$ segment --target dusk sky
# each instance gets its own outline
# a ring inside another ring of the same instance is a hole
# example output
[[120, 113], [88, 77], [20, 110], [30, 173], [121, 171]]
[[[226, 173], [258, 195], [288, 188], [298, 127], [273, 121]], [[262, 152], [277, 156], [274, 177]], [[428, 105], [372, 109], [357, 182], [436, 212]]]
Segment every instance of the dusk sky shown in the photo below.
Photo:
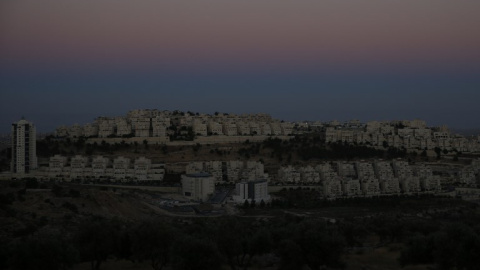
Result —
[[89, 0], [75, 1], [53, 0], [2, 0], [0, 7], [0, 133], [8, 133], [12, 122], [18, 121], [22, 116], [35, 123], [40, 132], [50, 132], [60, 125], [85, 124], [100, 116], [121, 116], [133, 109], [188, 110], [196, 112], [269, 113], [275, 118], [293, 121], [302, 120], [383, 120], [424, 119], [431, 125], [445, 124], [457, 128], [480, 128], [480, 0], [242, 0], [136, 0]]

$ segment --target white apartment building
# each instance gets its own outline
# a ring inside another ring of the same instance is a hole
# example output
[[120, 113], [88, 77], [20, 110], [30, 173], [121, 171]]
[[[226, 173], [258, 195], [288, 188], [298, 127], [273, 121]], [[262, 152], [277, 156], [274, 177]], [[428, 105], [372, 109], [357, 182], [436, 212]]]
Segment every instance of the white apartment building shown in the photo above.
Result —
[[73, 156], [70, 162], [70, 179], [82, 179], [86, 176], [85, 173], [85, 169], [87, 165], [88, 161], [88, 158], [80, 155]]
[[238, 132], [237, 125], [233, 123], [223, 123], [222, 128], [223, 126], [223, 134], [227, 136], [234, 136], [238, 134]]
[[271, 135], [272, 133], [272, 132], [271, 128], [269, 124], [264, 122], [260, 122], [259, 124], [260, 130], [262, 135]]
[[246, 182], [241, 182], [236, 184], [235, 194], [232, 199], [237, 203], [242, 203], [246, 201], [250, 202], [254, 201], [259, 204], [262, 201], [267, 202], [271, 199], [268, 193], [268, 184], [267, 180], [258, 180], [254, 181]]
[[207, 173], [199, 173], [195, 174], [187, 174], [181, 176], [182, 188], [182, 195], [189, 199], [197, 201], [203, 201], [203, 202], [207, 201], [214, 192], [215, 188], [214, 179]]
[[413, 177], [413, 171], [411, 167], [408, 163], [407, 161], [399, 160], [393, 160], [392, 164], [395, 177], [401, 179], [405, 179]]
[[320, 179], [321, 181], [325, 181], [338, 180], [339, 178], [338, 174], [333, 170], [332, 166], [328, 163], [324, 163], [317, 165], [315, 168], [315, 170], [319, 172]]
[[281, 123], [275, 122], [271, 122], [270, 125], [271, 134], [274, 135], [280, 135], [282, 134], [282, 130], [280, 124]]
[[386, 178], [382, 179], [379, 181], [381, 193], [384, 194], [397, 194], [401, 193], [400, 184], [398, 179], [393, 177], [391, 178]]
[[84, 125], [83, 130], [85, 138], [86, 137], [94, 137], [98, 136], [99, 130], [99, 128], [97, 124], [93, 123], [89, 124]]
[[330, 180], [322, 180], [320, 186], [319, 190], [322, 195], [327, 198], [333, 199], [334, 198], [341, 197], [343, 194], [341, 182], [339, 179], [334, 179]]
[[394, 178], [394, 174], [393, 169], [390, 162], [380, 160], [374, 162], [373, 165], [375, 173], [375, 176], [379, 181], [381, 192], [387, 194], [398, 194], [400, 191], [400, 187], [398, 179]]
[[99, 156], [93, 158], [91, 165], [92, 172], [91, 173], [91, 177], [95, 179], [99, 179], [105, 177], [106, 177], [107, 173], [106, 174], [107, 167], [109, 162], [107, 158]]
[[411, 177], [409, 178], [401, 179], [399, 180], [401, 189], [404, 192], [402, 193], [408, 194], [417, 193], [421, 191], [420, 181], [418, 177]]
[[196, 122], [193, 124], [193, 128], [192, 128], [195, 135], [200, 136], [207, 136], [208, 132], [207, 129], [207, 125], [203, 123], [200, 123]]
[[223, 130], [222, 125], [217, 122], [211, 121], [210, 121], [207, 126], [207, 132], [212, 135], [223, 135]]
[[140, 157], [134, 160], [134, 173], [136, 180], [142, 181], [149, 180], [149, 172], [151, 168], [151, 160], [144, 157]]
[[223, 182], [223, 180], [222, 161], [205, 161], [203, 165], [203, 171], [206, 172], [208, 172], [214, 179], [216, 184], [217, 183]]
[[262, 133], [260, 127], [260, 125], [256, 122], [249, 122], [250, 134], [253, 135], [261, 135]]
[[133, 117], [131, 118], [132, 128], [135, 132], [135, 137], [150, 137], [151, 133], [150, 132], [151, 122], [151, 118], [149, 117]]
[[242, 121], [238, 121], [240, 122], [237, 122], [237, 127], [238, 135], [250, 135], [250, 128], [248, 124], [248, 123]]
[[301, 181], [307, 183], [318, 183], [320, 180], [320, 174], [311, 166], [307, 166], [305, 167], [301, 167], [299, 170], [301, 178]]
[[290, 182], [297, 183], [301, 182], [301, 174], [297, 169], [290, 165], [286, 167], [281, 167], [278, 171], [277, 177], [280, 182], [286, 182], [284, 183]]
[[99, 128], [98, 135], [101, 138], [105, 138], [112, 135], [115, 135], [115, 118], [104, 117], [100, 117], [96, 119], [96, 123], [97, 123]]
[[[69, 129], [65, 126], [60, 126], [58, 127], [57, 127], [55, 131], [55, 135], [59, 137], [68, 137], [69, 135]], [[97, 134], [95, 135], [98, 135], [98, 131]]]
[[114, 173], [113, 177], [118, 180], [119, 179], [126, 179], [131, 177], [132, 175], [130, 171], [130, 167], [131, 163], [130, 159], [120, 156], [116, 158], [115, 158], [113, 162], [113, 173]]
[[280, 122], [281, 133], [286, 136], [289, 135], [291, 135], [293, 132], [293, 127], [294, 127], [292, 123], [286, 122], [282, 122], [281, 124]]
[[333, 163], [335, 164], [338, 174], [340, 177], [344, 177], [357, 178], [357, 175], [354, 164], [349, 163], [345, 162], [337, 162]]
[[77, 124], [75, 124], [71, 127], [70, 127], [68, 132], [70, 137], [78, 138], [79, 137], [84, 136], [84, 131], [83, 127]]
[[424, 191], [431, 192], [437, 192], [441, 190], [440, 180], [439, 177], [433, 175], [432, 169], [430, 167], [423, 165], [425, 164], [422, 164], [418, 165], [412, 166], [413, 172], [415, 177], [419, 179], [421, 189]]
[[367, 162], [363, 161], [358, 161], [360, 162], [355, 162], [355, 167], [357, 172], [358, 178], [359, 179], [361, 180], [375, 178], [375, 174], [372, 163]]
[[372, 196], [381, 194], [380, 193], [380, 185], [377, 179], [375, 178], [367, 178], [360, 180], [361, 189], [364, 196]]
[[64, 172], [64, 167], [66, 166], [67, 162], [67, 158], [58, 154], [50, 158], [49, 163], [48, 176], [51, 178], [55, 178], [59, 177], [60, 178], [63, 176]]
[[243, 161], [233, 160], [231, 161], [227, 161], [226, 164], [226, 178], [225, 176], [226, 181], [235, 183], [240, 181], [241, 177], [241, 172], [244, 166]]
[[465, 166], [467, 167], [463, 167], [459, 172], [458, 177], [459, 182], [465, 185], [470, 186], [474, 186], [477, 184], [476, 181], [475, 171], [473, 167], [474, 166]]
[[36, 143], [36, 129], [34, 125], [24, 119], [12, 124], [11, 133], [11, 147], [12, 151], [11, 162], [11, 172], [15, 174], [28, 174], [37, 168]]
[[344, 196], [357, 196], [362, 194], [362, 192], [360, 182], [358, 179], [354, 179], [346, 178], [341, 180], [341, 186], [343, 193]]

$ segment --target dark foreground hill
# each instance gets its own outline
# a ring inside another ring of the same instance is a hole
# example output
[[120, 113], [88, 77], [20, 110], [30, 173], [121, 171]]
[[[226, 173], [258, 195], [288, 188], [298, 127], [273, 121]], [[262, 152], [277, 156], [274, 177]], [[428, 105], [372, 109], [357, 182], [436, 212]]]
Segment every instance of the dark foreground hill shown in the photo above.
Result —
[[87, 186], [71, 184], [39, 183], [30, 181], [8, 181], [0, 183], [0, 268], [5, 269], [209, 269], [399, 269], [427, 269], [431, 267], [446, 269], [477, 269], [480, 251], [480, 215], [478, 205], [453, 198], [429, 197], [376, 198], [311, 204], [281, 204], [281, 200], [291, 198], [295, 192], [306, 192], [301, 190], [293, 190], [286, 194], [276, 194], [278, 204], [246, 209], [240, 207], [235, 215], [212, 216], [192, 215], [175, 215], [152, 204], [151, 200], [162, 195], [155, 191], [116, 187]]

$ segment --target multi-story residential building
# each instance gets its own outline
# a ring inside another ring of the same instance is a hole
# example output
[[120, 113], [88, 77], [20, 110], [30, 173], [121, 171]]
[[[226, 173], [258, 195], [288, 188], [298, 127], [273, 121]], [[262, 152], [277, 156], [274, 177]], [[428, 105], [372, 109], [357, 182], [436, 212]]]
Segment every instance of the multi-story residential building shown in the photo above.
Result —
[[195, 135], [200, 136], [207, 136], [208, 132], [207, 129], [207, 125], [203, 123], [198, 122], [194, 122], [193, 127], [193, 131]]
[[280, 135], [282, 134], [282, 130], [280, 124], [281, 123], [275, 122], [271, 122], [270, 125], [271, 134], [274, 135]]
[[37, 168], [36, 143], [36, 129], [33, 123], [29, 122], [24, 119], [17, 122], [12, 124], [11, 132], [11, 147], [12, 151], [11, 162], [11, 172], [17, 174], [28, 174]]
[[126, 179], [131, 177], [130, 167], [130, 163], [131, 163], [130, 159], [120, 156], [116, 158], [115, 158], [113, 162], [113, 174], [114, 179]]
[[192, 174], [197, 173], [204, 172], [203, 162], [200, 162], [197, 161], [193, 162], [189, 162], [186, 166], [185, 170], [186, 174]]
[[131, 124], [126, 118], [122, 117], [116, 117], [115, 120], [115, 134], [118, 136], [126, 136], [131, 135], [132, 131], [132, 126]]
[[243, 161], [234, 160], [226, 162], [225, 167], [225, 173], [226, 171], [225, 179], [227, 182], [231, 182], [235, 183], [240, 181], [241, 177], [241, 172], [243, 168]]
[[426, 139], [431, 138], [432, 133], [431, 129], [423, 128], [417, 128], [419, 129], [414, 129], [414, 137], [422, 139]]
[[104, 117], [100, 117], [96, 119], [96, 123], [97, 123], [99, 128], [98, 135], [99, 137], [103, 138], [115, 135], [115, 118]]
[[355, 179], [345, 178], [341, 180], [341, 186], [343, 193], [344, 196], [352, 197], [357, 196], [362, 194], [361, 185], [360, 186], [360, 181], [357, 179]]
[[301, 182], [301, 173], [295, 168], [289, 165], [290, 166], [285, 167], [281, 167], [278, 171], [278, 174], [277, 174], [279, 182], [286, 182], [284, 183], [290, 182], [297, 183]]
[[260, 130], [262, 135], [271, 135], [272, 133], [272, 132], [271, 128], [269, 124], [264, 122], [260, 122], [259, 124]]
[[265, 180], [254, 180], [256, 181], [242, 182], [236, 184], [235, 195], [233, 196], [233, 200], [238, 203], [242, 203], [245, 201], [251, 202], [254, 201], [258, 203], [262, 201], [266, 202], [270, 201], [270, 196], [268, 193], [268, 182]]
[[323, 181], [338, 180], [340, 179], [337, 173], [335, 172], [330, 164], [331, 163], [324, 163], [317, 165], [315, 168], [315, 170], [319, 172], [320, 180]]
[[398, 136], [403, 137], [414, 137], [414, 134], [415, 130], [410, 128], [400, 128], [402, 129], [397, 129], [397, 132]]
[[249, 122], [250, 134], [253, 135], [260, 135], [262, 134], [261, 131], [260, 125], [256, 122]]
[[84, 131], [83, 127], [77, 124], [74, 124], [71, 128], [70, 126], [68, 133], [69, 133], [69, 137], [77, 138], [83, 136], [84, 136]]
[[223, 177], [222, 162], [220, 161], [205, 161], [203, 165], [203, 171], [206, 172], [208, 172], [214, 179], [216, 184], [217, 183], [223, 182]]
[[227, 136], [234, 136], [238, 134], [238, 132], [237, 125], [233, 123], [225, 123], [221, 126], [223, 126], [223, 134]]
[[393, 160], [392, 164], [393, 166], [393, 171], [396, 178], [403, 179], [411, 178], [413, 176], [413, 172], [407, 161], [397, 160]]
[[49, 162], [48, 174], [49, 178], [62, 178], [64, 174], [64, 167], [66, 166], [67, 162], [67, 158], [63, 156], [57, 154], [56, 156], [50, 157]]
[[95, 179], [98, 179], [106, 177], [106, 172], [108, 164], [108, 159], [104, 157], [98, 156], [94, 158], [93, 158], [91, 166], [92, 170], [91, 171], [91, 177]]
[[238, 121], [240, 122], [237, 122], [237, 127], [238, 135], [250, 135], [250, 128], [248, 124], [248, 123], [242, 121]]
[[87, 165], [88, 161], [88, 158], [80, 155], [73, 156], [70, 162], [70, 179], [82, 179], [86, 176], [85, 173], [85, 169]]
[[377, 121], [371, 121], [366, 124], [366, 132], [372, 134], [380, 132], [381, 123]]
[[151, 164], [150, 170], [148, 172], [148, 179], [150, 180], [157, 181], [161, 181], [164, 179], [165, 173], [165, 165], [163, 164]]
[[390, 178], [386, 178], [379, 180], [380, 189], [382, 194], [398, 194], [401, 192], [400, 185], [400, 184], [397, 178], [392, 178], [394, 177]]
[[305, 167], [301, 167], [299, 170], [301, 178], [301, 181], [305, 183], [318, 183], [320, 180], [320, 176], [318, 172], [312, 167], [311, 166], [307, 166]]
[[399, 179], [401, 190], [404, 192], [402, 193], [408, 194], [417, 193], [421, 191], [420, 181], [418, 177], [411, 177], [409, 178]]
[[380, 193], [380, 185], [377, 179], [372, 177], [368, 178], [365, 178], [361, 180], [360, 181], [361, 188], [363, 195], [368, 196], [372, 196], [381, 194]]
[[88, 124], [84, 125], [83, 130], [85, 138], [86, 137], [97, 137], [99, 132], [99, 128], [97, 124], [95, 123], [90, 123], [92, 124]]
[[280, 125], [282, 135], [286, 135], [284, 136], [291, 135], [293, 132], [293, 127], [294, 127], [292, 123], [286, 122], [281, 122]]
[[343, 194], [341, 183], [342, 182], [338, 180], [340, 179], [333, 179], [329, 180], [323, 180], [320, 182], [320, 186], [319, 190], [322, 195], [326, 198], [330, 198], [331, 199], [339, 197], [341, 197]]
[[262, 163], [254, 161], [247, 161], [244, 168], [243, 169], [242, 174], [242, 178], [241, 176], [242, 181], [252, 181], [258, 179], [267, 179], [268, 177], [269, 176], [264, 173], [264, 166]]
[[135, 137], [150, 137], [151, 135], [151, 118], [149, 117], [145, 117], [139, 116], [141, 117], [133, 117], [131, 118], [132, 128], [135, 132]]
[[140, 157], [134, 160], [134, 171], [135, 179], [141, 181], [150, 180], [149, 177], [149, 172], [151, 168], [151, 160], [144, 157]]
[[55, 135], [58, 137], [68, 137], [69, 135], [69, 131], [67, 127], [65, 126], [61, 126], [57, 127], [55, 131]]
[[473, 166], [466, 166], [459, 170], [458, 177], [459, 182], [465, 185], [470, 186], [476, 186], [476, 180], [475, 171]]
[[[358, 177], [358, 179], [362, 180], [367, 179], [375, 178], [375, 174], [372, 163], [367, 162], [363, 161], [358, 161], [360, 162], [355, 162], [355, 166]], [[354, 174], [351, 176], [355, 176], [355, 174]]]
[[334, 164], [338, 173], [338, 174], [340, 177], [344, 177], [357, 178], [357, 175], [354, 164], [349, 163], [345, 162], [335, 162]]
[[215, 182], [213, 178], [207, 173], [198, 173], [196, 174], [187, 174], [181, 176], [182, 188], [182, 195], [192, 200], [199, 201], [203, 201], [203, 202], [207, 201], [214, 192], [215, 188]]
[[208, 134], [213, 135], [223, 135], [222, 125], [217, 122], [211, 121], [210, 121], [207, 126], [207, 130]]

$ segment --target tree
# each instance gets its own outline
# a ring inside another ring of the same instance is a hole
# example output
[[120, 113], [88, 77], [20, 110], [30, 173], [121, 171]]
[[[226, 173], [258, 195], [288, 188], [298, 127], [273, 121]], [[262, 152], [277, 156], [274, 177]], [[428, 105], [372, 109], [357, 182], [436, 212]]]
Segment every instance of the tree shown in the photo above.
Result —
[[388, 148], [389, 146], [389, 145], [387, 141], [383, 141], [383, 143], [382, 144], [384, 148]]
[[250, 208], [250, 204], [247, 199], [246, 201], [245, 199], [243, 206], [244, 209], [246, 209]]
[[252, 260], [255, 256], [266, 254], [271, 251], [273, 244], [271, 233], [264, 228], [255, 228], [243, 223], [237, 217], [225, 217], [218, 225], [216, 236], [216, 241], [217, 245], [227, 261], [231, 269], [235, 270], [237, 266], [247, 270], [250, 265]]
[[[290, 235], [284, 240], [298, 256], [293, 256], [281, 248], [277, 252], [280, 256], [283, 263], [290, 266], [297, 265], [298, 269], [300, 269], [302, 265], [306, 265], [313, 270], [319, 270], [323, 267], [342, 268], [344, 264], [341, 259], [344, 250], [345, 244], [344, 238], [339, 233], [337, 229], [333, 227], [329, 227], [323, 223], [310, 221], [302, 221], [302, 222], [291, 227], [288, 231]], [[292, 269], [291, 267], [283, 269]]]
[[98, 217], [94, 217], [79, 224], [79, 228], [75, 236], [75, 242], [80, 252], [81, 258], [84, 260], [90, 261], [92, 270], [98, 270], [103, 262], [111, 255], [113, 255], [116, 251], [116, 241], [120, 239], [119, 234], [120, 230], [117, 223], [116, 225], [114, 221]]
[[262, 199], [260, 203], [260, 208], [265, 208], [265, 204], [266, 205], [264, 200]]
[[57, 269], [62, 270], [72, 267], [78, 260], [78, 252], [74, 247], [69, 240], [65, 238], [65, 234], [66, 233], [51, 229], [42, 229], [36, 233], [22, 240], [20, 240], [14, 244], [10, 259], [10, 266], [14, 269], [31, 269], [46, 270]]
[[141, 223], [132, 230], [131, 234], [133, 257], [141, 261], [146, 260], [150, 261], [150, 264], [153, 269], [158, 270], [162, 269], [170, 260], [170, 254], [175, 236], [175, 232], [171, 226], [162, 222], [152, 220], [148, 220]]
[[177, 270], [186, 270], [209, 269], [214, 270], [221, 269], [222, 261], [222, 257], [221, 257], [217, 247], [210, 239], [202, 239], [186, 235], [176, 240], [173, 248], [172, 269]]

